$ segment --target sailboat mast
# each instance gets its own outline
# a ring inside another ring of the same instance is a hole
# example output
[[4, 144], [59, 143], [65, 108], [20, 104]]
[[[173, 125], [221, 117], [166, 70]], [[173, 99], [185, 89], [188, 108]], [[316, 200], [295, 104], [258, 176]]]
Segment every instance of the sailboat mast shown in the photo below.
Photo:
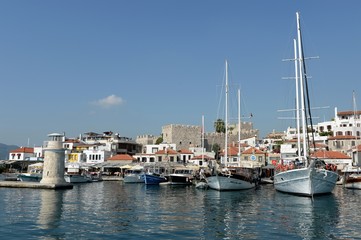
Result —
[[228, 156], [228, 93], [229, 95], [228, 90], [228, 63], [226, 59], [226, 71], [225, 76], [226, 80], [225, 87], [225, 156], [225, 165], [227, 168]]
[[[302, 43], [301, 32], [301, 28], [300, 23], [299, 12], [296, 12], [297, 22], [297, 26], [298, 46], [298, 51], [299, 61], [298, 59], [299, 65], [300, 87], [301, 107], [302, 123], [302, 127], [303, 147], [303, 156], [305, 160], [307, 159], [308, 151], [308, 145], [307, 138], [306, 134], [307, 134], [306, 113], [304, 95], [304, 84], [303, 59]], [[306, 163], [307, 165], [307, 160]]]
[[300, 118], [299, 99], [299, 83], [298, 64], [297, 43], [296, 39], [295, 38], [294, 41], [294, 46], [295, 64], [295, 76], [296, 94], [296, 114], [297, 140], [298, 146], [297, 144], [298, 153], [298, 157], [300, 160], [301, 156], [301, 144], [300, 125]]
[[241, 158], [241, 146], [240, 148], [241, 144], [241, 120], [240, 120], [241, 118], [240, 109], [241, 111], [240, 106], [240, 89], [238, 89], [238, 166], [240, 166]]
[[357, 132], [357, 124], [358, 124], [356, 120], [358, 119], [357, 114], [356, 99], [355, 95], [355, 91], [353, 91], [353, 112], [354, 116], [353, 119], [354, 117], [353, 130], [353, 135], [355, 136], [356, 140], [358, 139]]
[[201, 132], [202, 130], [201, 139], [202, 155], [202, 165], [204, 161], [204, 115], [202, 115], [202, 128]]

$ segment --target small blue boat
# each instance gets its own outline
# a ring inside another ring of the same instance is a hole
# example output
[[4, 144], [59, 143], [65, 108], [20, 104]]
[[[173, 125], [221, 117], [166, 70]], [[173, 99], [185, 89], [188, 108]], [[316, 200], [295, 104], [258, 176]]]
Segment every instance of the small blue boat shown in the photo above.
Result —
[[144, 181], [146, 185], [157, 185], [163, 182], [167, 182], [168, 181], [166, 177], [160, 175], [155, 173], [144, 173], [143, 175]]

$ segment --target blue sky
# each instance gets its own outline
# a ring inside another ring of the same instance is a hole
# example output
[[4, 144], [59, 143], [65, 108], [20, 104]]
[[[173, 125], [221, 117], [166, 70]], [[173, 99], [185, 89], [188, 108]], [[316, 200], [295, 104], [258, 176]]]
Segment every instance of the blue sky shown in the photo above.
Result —
[[273, 131], [282, 131], [295, 123], [291, 120], [281, 120], [282, 115], [276, 110], [290, 108], [294, 105], [294, 81], [281, 78], [294, 76], [293, 63], [281, 60], [293, 57], [293, 39], [296, 35], [296, 11], [300, 11], [306, 56], [319, 56], [321, 59], [308, 61], [308, 71], [311, 76], [310, 93], [313, 106], [330, 106], [317, 112], [318, 121], [330, 120], [334, 115], [335, 106], [340, 110], [353, 110], [352, 91], [356, 92], [356, 102], [360, 102], [360, 81], [359, 77], [361, 44], [360, 12], [361, 4], [360, 0], [334, 1], [254, 0], [250, 1], [230, 0], [226, 1], [204, 0], [143, 0], [121, 1], [79, 0], [71, 1], [9, 0], [0, 2], [0, 76], [1, 82], [0, 105], [1, 109], [0, 128], [0, 143], [27, 146], [41, 145], [49, 133], [65, 132], [68, 137], [77, 137], [80, 133], [112, 131], [124, 136], [134, 138], [138, 135], [147, 134], [159, 135], [163, 125], [174, 124], [201, 125], [202, 114], [205, 119], [205, 128], [207, 132], [213, 131], [213, 123], [218, 116], [219, 94], [223, 79], [225, 59], [229, 60], [229, 77], [232, 85], [241, 89], [241, 114], [247, 116], [252, 112], [254, 128], [260, 129], [260, 138]]

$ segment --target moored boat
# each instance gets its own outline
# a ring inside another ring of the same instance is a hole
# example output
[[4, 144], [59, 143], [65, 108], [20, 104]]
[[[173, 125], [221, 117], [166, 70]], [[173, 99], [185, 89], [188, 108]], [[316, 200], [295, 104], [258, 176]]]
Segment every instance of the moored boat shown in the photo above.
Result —
[[22, 173], [17, 176], [20, 181], [27, 182], [40, 182], [42, 178], [42, 173]]
[[351, 174], [346, 178], [345, 187], [349, 189], [360, 189], [361, 191], [361, 173], [355, 173]]
[[[238, 190], [245, 190], [255, 188], [258, 179], [254, 177], [252, 169], [243, 169], [231, 168], [227, 168], [220, 171], [216, 171], [217, 173], [207, 178], [208, 187], [215, 190], [223, 191]], [[247, 170], [248, 172], [243, 171]]]
[[174, 185], [190, 185], [192, 184], [196, 174], [198, 168], [196, 167], [189, 167], [185, 166], [183, 167], [179, 167], [175, 168], [173, 173], [169, 174], [169, 184]]
[[146, 185], [160, 185], [158, 184], [166, 182], [169, 180], [166, 177], [156, 173], [152, 173], [152, 172], [150, 173], [144, 173], [143, 177]]
[[65, 181], [69, 183], [85, 183], [92, 182], [92, 177], [90, 175], [82, 174], [70, 174], [68, 173], [64, 175], [64, 177]]
[[[310, 157], [309, 141], [313, 141], [313, 146], [315, 146], [313, 132], [311, 132], [312, 137], [309, 136], [308, 131], [302, 131], [303, 149], [301, 152], [301, 142], [300, 133], [298, 136], [298, 156], [296, 160], [285, 166], [286, 168], [274, 175], [274, 188], [279, 191], [297, 195], [311, 196], [322, 194], [331, 193], [335, 186], [338, 179], [338, 173], [334, 170], [327, 169], [327, 165], [322, 161], [318, 159], [314, 159]], [[295, 68], [296, 90], [296, 109], [297, 129], [299, 134], [300, 132], [300, 120], [302, 120], [302, 129], [313, 129], [310, 102], [307, 85], [307, 79], [306, 68], [303, 53], [303, 47], [301, 34], [300, 19], [298, 11], [296, 14], [297, 22], [297, 42], [294, 38]], [[298, 93], [298, 87], [300, 87], [300, 93]], [[299, 106], [299, 102], [301, 102], [301, 107]], [[299, 116], [301, 112], [301, 119]]]
[[[230, 159], [228, 153], [229, 148], [228, 141], [228, 100], [229, 96], [228, 73], [228, 63], [226, 60], [225, 67], [225, 121], [224, 120], [225, 128], [224, 126], [225, 135], [224, 156], [223, 169], [220, 169], [217, 163], [213, 164], [212, 168], [211, 175], [206, 177], [207, 185], [209, 188], [220, 191], [244, 190], [256, 187], [256, 183], [253, 179], [253, 176], [249, 177], [242, 172], [238, 172], [236, 168], [230, 169], [228, 166]], [[238, 106], [240, 107], [240, 97], [239, 99]], [[239, 152], [238, 161], [240, 157], [240, 152]], [[240, 114], [240, 108], [237, 112]], [[240, 96], [240, 92], [238, 92], [238, 96]], [[240, 120], [240, 116], [238, 116], [238, 120]], [[240, 129], [239, 130], [239, 137], [240, 135]], [[240, 138], [238, 142], [240, 143]], [[239, 151], [240, 147], [238, 147]], [[240, 122], [239, 123], [240, 128]]]
[[135, 166], [130, 169], [126, 170], [126, 172], [123, 178], [123, 182], [126, 183], [144, 183], [143, 171], [143, 167], [141, 166]]
[[28, 166], [28, 171], [25, 173], [21, 173], [17, 175], [17, 177], [20, 181], [27, 182], [40, 182], [42, 178], [43, 168], [43, 163], [35, 163], [37, 164], [32, 164]]

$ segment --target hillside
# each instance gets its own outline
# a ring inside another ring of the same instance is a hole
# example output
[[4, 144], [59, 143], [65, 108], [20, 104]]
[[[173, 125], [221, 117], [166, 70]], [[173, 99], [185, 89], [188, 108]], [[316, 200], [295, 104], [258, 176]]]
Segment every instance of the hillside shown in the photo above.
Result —
[[11, 150], [19, 148], [18, 146], [14, 145], [5, 145], [7, 144], [0, 143], [0, 160], [7, 160], [9, 157], [9, 151], [11, 151]]

